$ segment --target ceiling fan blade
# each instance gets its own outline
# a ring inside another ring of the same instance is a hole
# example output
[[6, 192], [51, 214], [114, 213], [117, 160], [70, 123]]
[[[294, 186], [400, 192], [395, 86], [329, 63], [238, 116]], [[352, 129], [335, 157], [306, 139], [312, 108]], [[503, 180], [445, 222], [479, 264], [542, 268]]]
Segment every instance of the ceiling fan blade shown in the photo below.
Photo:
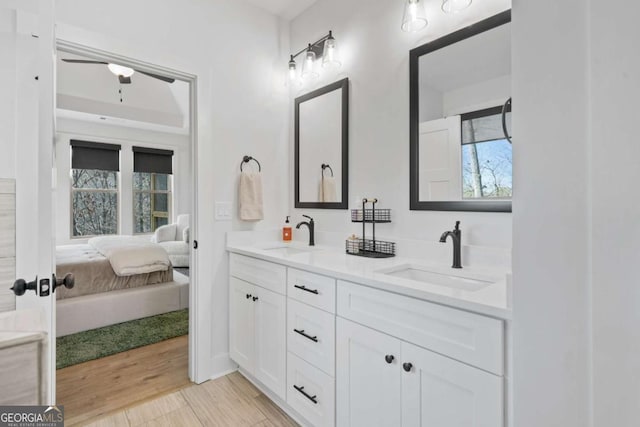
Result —
[[150, 77], [155, 78], [168, 83], [172, 83], [175, 82], [175, 79], [159, 75], [142, 71], [135, 70], [138, 72], [142, 74], [146, 75]]
[[129, 77], [127, 77], [120, 75], [118, 77], [120, 83], [123, 84], [130, 84], [131, 82], [131, 78]]
[[101, 64], [106, 65], [109, 63], [102, 61], [89, 60], [71, 59], [62, 59], [62, 61], [69, 63], [73, 63], [92, 64]]

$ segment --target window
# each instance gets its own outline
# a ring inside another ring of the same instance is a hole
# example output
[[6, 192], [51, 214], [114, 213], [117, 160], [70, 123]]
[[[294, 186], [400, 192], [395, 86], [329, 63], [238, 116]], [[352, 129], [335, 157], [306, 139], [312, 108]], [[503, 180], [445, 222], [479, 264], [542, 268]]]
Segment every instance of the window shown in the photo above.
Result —
[[155, 231], [158, 227], [169, 223], [172, 199], [172, 176], [168, 174], [139, 172], [134, 172], [134, 233], [149, 233]]
[[170, 223], [172, 198], [172, 169], [173, 151], [139, 147], [133, 147], [134, 163], [133, 187], [134, 193], [134, 233], [151, 233], [161, 226]]
[[[504, 136], [502, 125], [501, 106], [462, 115], [462, 157], [463, 199], [508, 199], [512, 197], [512, 145]], [[506, 115], [507, 128], [509, 127], [511, 118], [510, 110]]]
[[72, 237], [78, 237], [114, 234], [118, 234], [118, 192], [119, 170], [119, 145], [104, 144], [72, 140], [71, 200], [72, 208]]

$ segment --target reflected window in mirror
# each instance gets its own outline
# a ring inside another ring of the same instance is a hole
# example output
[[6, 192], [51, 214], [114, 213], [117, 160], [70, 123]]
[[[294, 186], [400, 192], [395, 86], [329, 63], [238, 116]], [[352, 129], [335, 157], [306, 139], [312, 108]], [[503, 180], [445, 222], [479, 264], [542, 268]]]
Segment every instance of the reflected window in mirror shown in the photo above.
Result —
[[295, 208], [347, 209], [348, 185], [348, 78], [334, 83], [297, 98], [295, 103]]
[[512, 148], [510, 139], [511, 105], [506, 101], [511, 99], [511, 38], [510, 11], [506, 11], [414, 49], [410, 53], [410, 80], [411, 210], [481, 211], [511, 212], [512, 180]]

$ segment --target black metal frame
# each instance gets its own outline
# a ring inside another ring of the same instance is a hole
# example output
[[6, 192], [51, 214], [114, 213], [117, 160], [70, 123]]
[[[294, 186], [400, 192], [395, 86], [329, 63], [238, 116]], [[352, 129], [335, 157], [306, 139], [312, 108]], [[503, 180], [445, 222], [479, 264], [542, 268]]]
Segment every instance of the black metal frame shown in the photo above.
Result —
[[419, 201], [419, 194], [419, 72], [419, 60], [421, 56], [435, 51], [511, 22], [511, 9], [498, 14], [413, 49], [410, 52], [410, 210], [462, 211], [497, 212], [512, 212], [512, 204], [511, 200], [471, 200], [449, 201]]
[[[349, 79], [345, 78], [299, 97], [295, 99], [295, 158], [294, 173], [295, 187], [294, 191], [295, 195], [295, 208], [336, 209], [348, 209], [348, 167], [349, 111]], [[300, 104], [315, 98], [336, 90], [342, 90], [342, 154], [341, 184], [342, 200], [339, 202], [300, 202], [300, 164], [299, 160], [300, 152]]]

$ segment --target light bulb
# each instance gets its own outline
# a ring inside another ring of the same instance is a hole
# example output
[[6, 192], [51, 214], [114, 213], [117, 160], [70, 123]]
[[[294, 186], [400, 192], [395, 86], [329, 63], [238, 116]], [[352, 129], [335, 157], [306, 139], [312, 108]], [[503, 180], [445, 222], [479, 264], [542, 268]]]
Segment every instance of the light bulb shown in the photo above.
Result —
[[117, 64], [109, 63], [108, 68], [113, 74], [117, 76], [130, 77], [134, 74], [135, 70], [131, 68], [123, 66]]
[[295, 82], [297, 78], [297, 74], [296, 63], [292, 55], [291, 58], [288, 64], [289, 66], [289, 78], [291, 82]]
[[443, 0], [442, 6], [442, 10], [446, 13], [457, 13], [465, 9], [471, 5], [472, 0]]
[[305, 59], [303, 64], [302, 73], [302, 78], [306, 80], [314, 79], [319, 77], [319, 73], [315, 69], [316, 55], [311, 49], [311, 44], [305, 54]]
[[428, 23], [424, 4], [424, 0], [406, 0], [402, 24], [401, 29], [406, 32], [416, 32], [426, 27]]
[[340, 68], [341, 62], [339, 56], [338, 47], [335, 39], [332, 35], [332, 33], [330, 30], [328, 39], [324, 43], [324, 47], [322, 63], [323, 68], [327, 68], [334, 69]]

